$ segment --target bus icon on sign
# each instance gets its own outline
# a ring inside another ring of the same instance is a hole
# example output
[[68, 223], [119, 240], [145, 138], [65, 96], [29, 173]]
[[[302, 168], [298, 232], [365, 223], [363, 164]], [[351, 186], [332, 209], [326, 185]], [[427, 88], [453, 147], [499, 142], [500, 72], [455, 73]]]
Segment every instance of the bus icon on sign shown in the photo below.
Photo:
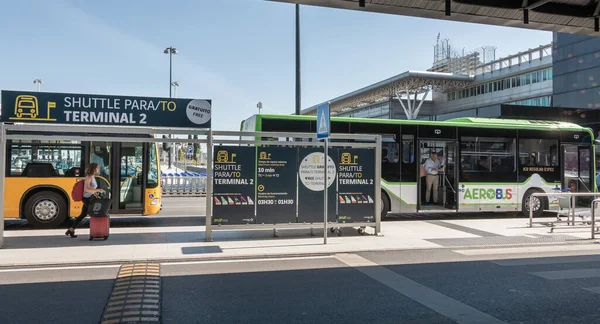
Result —
[[35, 96], [27, 95], [21, 95], [16, 98], [15, 109], [14, 115], [18, 118], [22, 118], [25, 116], [34, 119], [39, 115], [38, 101]]
[[440, 129], [435, 129], [435, 131], [434, 131], [436, 135], [440, 135], [442, 133]]

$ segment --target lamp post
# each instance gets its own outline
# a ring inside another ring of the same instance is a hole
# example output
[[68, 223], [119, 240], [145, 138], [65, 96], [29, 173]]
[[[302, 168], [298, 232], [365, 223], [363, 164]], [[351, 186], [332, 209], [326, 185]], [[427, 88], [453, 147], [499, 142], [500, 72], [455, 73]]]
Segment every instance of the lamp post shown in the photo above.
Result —
[[37, 86], [37, 90], [39, 93], [41, 86], [41, 85], [43, 82], [43, 80], [39, 78], [36, 78], [33, 82]]
[[177, 88], [179, 85], [178, 81], [173, 81], [171, 84], [171, 85], [173, 88], [173, 98], [176, 98], [177, 96]]
[[162, 52], [165, 54], [169, 54], [169, 58], [170, 66], [169, 73], [170, 77], [169, 82], [170, 86], [169, 87], [169, 98], [171, 98], [171, 89], [173, 81], [172, 80], [172, 56], [173, 54], [177, 54], [179, 53], [177, 49], [171, 46], [169, 47], [168, 47]]
[[[168, 54], [169, 56], [169, 98], [171, 98], [172, 88], [173, 87], [172, 82], [173, 84], [172, 77], [172, 58], [173, 54], [177, 54], [179, 53], [177, 49], [171, 46], [166, 48], [163, 52], [164, 54]], [[170, 168], [172, 164], [172, 148], [171, 148], [168, 153], [168, 164]], [[171, 134], [169, 134], [170, 139], [171, 138]]]
[[263, 107], [263, 106], [262, 102], [258, 102], [257, 105], [258, 110], [258, 114], [260, 114], [261, 110]]
[[296, 65], [295, 78], [296, 76], [295, 85], [295, 114], [300, 116], [301, 108], [301, 72], [300, 49], [300, 5], [296, 3], [295, 8], [295, 38], [295, 61]]

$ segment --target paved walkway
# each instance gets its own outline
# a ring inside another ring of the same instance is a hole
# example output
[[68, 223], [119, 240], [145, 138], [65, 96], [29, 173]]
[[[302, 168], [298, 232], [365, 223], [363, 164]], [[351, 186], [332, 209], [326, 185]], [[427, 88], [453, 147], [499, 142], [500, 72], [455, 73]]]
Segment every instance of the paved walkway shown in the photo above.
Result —
[[5, 232], [7, 246], [0, 250], [0, 267], [20, 265], [59, 264], [67, 263], [82, 264], [101, 262], [142, 261], [146, 260], [217, 259], [248, 258], [282, 256], [299, 256], [316, 254], [394, 250], [460, 248], [498, 247], [505, 248], [518, 246], [543, 245], [569, 246], [587, 244], [586, 249], [600, 249], [600, 245], [591, 243], [589, 229], [565, 230], [550, 234], [547, 227], [527, 227], [527, 218], [513, 218], [511, 219], [439, 220], [423, 221], [390, 221], [382, 223], [382, 236], [374, 236], [371, 229], [367, 229], [367, 235], [360, 235], [352, 228], [343, 229], [343, 236], [330, 235], [327, 246], [323, 244], [322, 229], [314, 229], [315, 236], [311, 237], [308, 230], [279, 230], [277, 238], [272, 237], [272, 230], [213, 231], [213, 242], [204, 242], [204, 226], [127, 227], [111, 229], [110, 238], [106, 241], [88, 241], [89, 230], [85, 228], [78, 230], [78, 239], [70, 239], [64, 235], [64, 230], [18, 230]]

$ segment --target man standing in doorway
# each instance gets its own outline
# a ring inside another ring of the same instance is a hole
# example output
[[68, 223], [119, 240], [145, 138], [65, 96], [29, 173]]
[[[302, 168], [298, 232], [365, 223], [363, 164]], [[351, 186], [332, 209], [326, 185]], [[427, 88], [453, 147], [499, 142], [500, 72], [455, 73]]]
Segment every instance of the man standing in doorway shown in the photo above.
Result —
[[425, 161], [424, 167], [427, 174], [426, 177], [426, 204], [430, 204], [431, 192], [433, 189], [433, 203], [437, 205], [438, 199], [438, 187], [439, 183], [438, 172], [440, 169], [441, 164], [438, 158], [437, 152], [432, 152], [430, 158]]

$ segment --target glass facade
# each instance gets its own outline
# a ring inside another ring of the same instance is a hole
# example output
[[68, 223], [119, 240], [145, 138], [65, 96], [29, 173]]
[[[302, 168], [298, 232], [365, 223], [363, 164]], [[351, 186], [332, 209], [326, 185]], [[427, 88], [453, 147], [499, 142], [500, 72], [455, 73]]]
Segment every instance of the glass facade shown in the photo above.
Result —
[[541, 97], [527, 99], [506, 103], [511, 105], [532, 106], [537, 106], [550, 107], [551, 105], [551, 96], [545, 96]]
[[600, 38], [593, 36], [574, 35], [559, 33], [555, 33], [554, 38], [553, 61], [554, 72], [553, 91], [553, 107], [600, 109]]
[[471, 87], [447, 93], [447, 101], [457, 100], [470, 97], [517, 87], [528, 85], [553, 79], [552, 68], [548, 68], [546, 69], [527, 73], [503, 79], [496, 80], [488, 83], [481, 84]]
[[390, 119], [390, 101], [384, 101], [386, 102], [377, 103], [373, 105], [355, 109], [340, 113], [335, 116], [342, 117], [370, 118]]

